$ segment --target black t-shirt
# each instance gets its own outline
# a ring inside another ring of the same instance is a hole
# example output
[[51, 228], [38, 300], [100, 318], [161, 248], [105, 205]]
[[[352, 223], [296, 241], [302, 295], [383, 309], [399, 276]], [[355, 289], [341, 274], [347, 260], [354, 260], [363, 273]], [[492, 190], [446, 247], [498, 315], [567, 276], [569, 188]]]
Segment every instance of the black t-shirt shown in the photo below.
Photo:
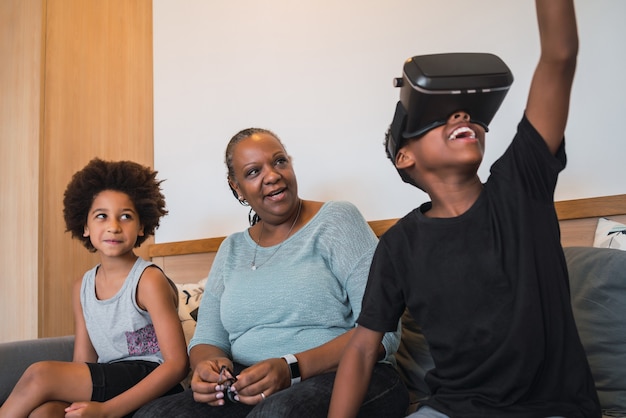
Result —
[[570, 303], [568, 276], [560, 239], [559, 225], [552, 200], [558, 175], [566, 163], [564, 145], [553, 157], [543, 139], [524, 117], [518, 127], [518, 133], [505, 153], [491, 168], [491, 173], [478, 200], [466, 213], [454, 218], [428, 218], [423, 214], [431, 207], [429, 202], [409, 213], [381, 237], [374, 258], [358, 324], [379, 331], [393, 331], [406, 305], [422, 329], [430, 348], [436, 367], [425, 376], [433, 396], [424, 403], [452, 417], [536, 417], [559, 416], [587, 418], [600, 417], [600, 409], [589, 367], [575, 325]]

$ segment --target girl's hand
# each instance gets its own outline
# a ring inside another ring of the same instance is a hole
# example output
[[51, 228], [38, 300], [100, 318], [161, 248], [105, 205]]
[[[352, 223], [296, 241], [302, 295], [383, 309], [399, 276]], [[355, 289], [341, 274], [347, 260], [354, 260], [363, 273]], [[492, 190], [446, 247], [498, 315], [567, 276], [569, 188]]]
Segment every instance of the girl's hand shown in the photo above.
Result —
[[232, 370], [232, 362], [227, 358], [214, 358], [216, 359], [206, 360], [198, 363], [193, 373], [191, 381], [191, 387], [195, 401], [201, 403], [206, 403], [212, 406], [219, 406], [225, 403], [222, 384], [224, 379], [232, 377], [229, 373], [221, 373], [222, 367], [224, 367], [228, 370]]
[[106, 412], [103, 403], [97, 402], [75, 402], [65, 409], [65, 418], [78, 417], [92, 417], [97, 418], [106, 417]]
[[235, 389], [237, 393], [237, 400], [248, 405], [256, 405], [272, 394], [289, 387], [291, 384], [291, 375], [286, 361], [281, 358], [274, 358], [265, 360], [245, 369], [236, 377], [237, 381], [232, 385]]

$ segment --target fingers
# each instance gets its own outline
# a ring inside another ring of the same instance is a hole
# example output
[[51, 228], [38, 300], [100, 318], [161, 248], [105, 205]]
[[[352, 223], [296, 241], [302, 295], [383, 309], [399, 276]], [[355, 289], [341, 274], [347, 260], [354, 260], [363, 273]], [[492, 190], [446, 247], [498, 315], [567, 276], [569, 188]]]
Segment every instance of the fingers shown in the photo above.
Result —
[[225, 404], [224, 394], [220, 391], [215, 391], [207, 393], [202, 393], [193, 391], [193, 396], [194, 400], [199, 403], [204, 403], [213, 406], [221, 406]]
[[222, 368], [224, 367], [229, 370], [232, 370], [232, 362], [227, 359], [216, 359], [212, 360], [208, 360], [200, 362], [196, 367], [192, 376], [192, 381], [195, 379], [200, 380], [206, 382], [218, 382]]
[[226, 358], [228, 364], [224, 364], [220, 359], [200, 362], [196, 367], [192, 376], [191, 383], [191, 387], [195, 401], [201, 403], [206, 403], [213, 406], [223, 405], [225, 403], [224, 394], [226, 380], [233, 377], [227, 369], [233, 365]]
[[65, 417], [68, 418], [76, 417], [95, 416], [102, 416], [103, 412], [102, 408], [102, 404], [97, 402], [75, 402], [65, 409]]
[[84, 408], [86, 407], [86, 402], [75, 402], [68, 406], [69, 407], [65, 408], [65, 413], [69, 412]]
[[235, 401], [250, 405], [255, 405], [263, 401], [269, 396], [289, 386], [290, 382], [289, 372], [283, 359], [278, 358], [263, 361], [245, 369], [238, 376], [232, 376], [230, 372], [231, 362], [226, 359], [229, 364], [223, 364], [222, 359], [210, 360], [199, 363], [194, 370], [191, 381], [191, 387], [195, 401], [215, 406], [223, 405], [227, 402]]
[[267, 392], [261, 391], [260, 393], [248, 396], [244, 395], [238, 394], [235, 399], [239, 402], [249, 405], [255, 405], [264, 401], [269, 395]]
[[261, 402], [271, 395], [289, 386], [290, 380], [288, 375], [288, 370], [285, 366], [284, 360], [279, 358], [275, 359], [269, 359], [258, 363], [242, 371], [237, 377], [237, 382], [232, 385], [237, 393], [237, 401], [251, 405], [255, 405]]

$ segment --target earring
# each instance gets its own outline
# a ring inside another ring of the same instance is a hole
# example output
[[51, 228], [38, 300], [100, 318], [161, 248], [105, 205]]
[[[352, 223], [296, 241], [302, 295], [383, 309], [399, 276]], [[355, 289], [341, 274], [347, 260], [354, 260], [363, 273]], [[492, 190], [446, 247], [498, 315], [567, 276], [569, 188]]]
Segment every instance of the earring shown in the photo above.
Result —
[[257, 214], [251, 207], [248, 216], [248, 218], [250, 226], [252, 226], [259, 222], [261, 220], [258, 214]]
[[249, 205], [248, 201], [241, 196], [238, 196], [238, 200], [241, 205], [245, 206], [249, 206]]

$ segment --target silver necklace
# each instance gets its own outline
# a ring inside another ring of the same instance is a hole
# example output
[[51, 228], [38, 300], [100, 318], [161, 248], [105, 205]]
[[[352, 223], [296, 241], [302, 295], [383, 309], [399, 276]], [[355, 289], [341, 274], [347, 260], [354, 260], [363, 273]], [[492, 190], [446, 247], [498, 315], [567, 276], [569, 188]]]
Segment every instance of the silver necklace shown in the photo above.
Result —
[[260, 245], [264, 229], [264, 223], [263, 221], [261, 229], [258, 240], [256, 243], [252, 262], [251, 263], [251, 269], [256, 270], [269, 261], [276, 253], [282, 246], [284, 242], [288, 239], [300, 216], [302, 205], [302, 200], [300, 199], [297, 213], [296, 217], [289, 230], [285, 238], [264, 262], [260, 264], [256, 264], [257, 251]]

